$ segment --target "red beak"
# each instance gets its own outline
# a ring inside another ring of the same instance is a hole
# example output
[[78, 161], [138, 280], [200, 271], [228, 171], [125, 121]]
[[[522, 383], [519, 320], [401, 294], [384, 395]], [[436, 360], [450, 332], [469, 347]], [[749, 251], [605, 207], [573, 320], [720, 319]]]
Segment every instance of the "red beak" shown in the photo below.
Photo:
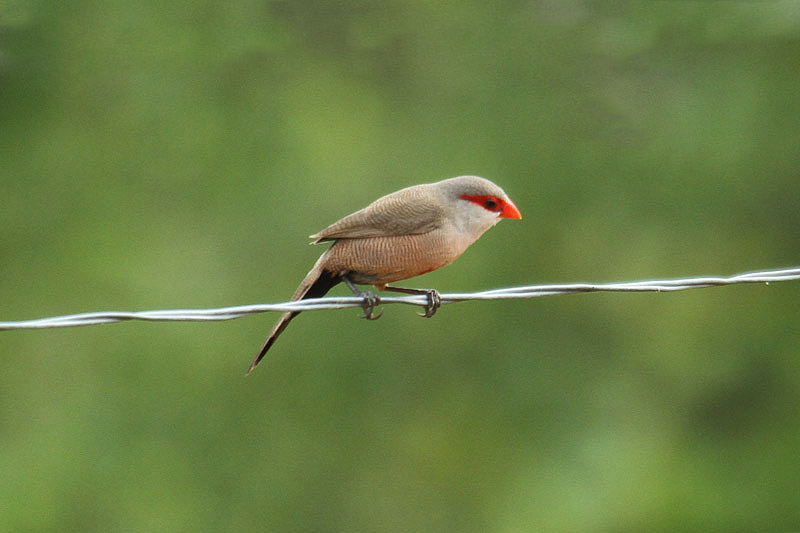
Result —
[[505, 200], [501, 211], [500, 212], [500, 218], [521, 219], [522, 216], [520, 212], [513, 202], [509, 199], [510, 200]]

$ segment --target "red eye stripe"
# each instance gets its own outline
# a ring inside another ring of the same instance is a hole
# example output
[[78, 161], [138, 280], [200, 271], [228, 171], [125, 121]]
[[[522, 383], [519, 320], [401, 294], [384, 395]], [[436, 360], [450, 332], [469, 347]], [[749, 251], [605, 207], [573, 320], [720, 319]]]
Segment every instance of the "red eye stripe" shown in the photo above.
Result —
[[459, 197], [490, 211], [500, 213], [500, 218], [508, 218], [521, 219], [521, 214], [511, 200], [506, 200], [489, 195], [463, 195]]
[[503, 201], [494, 196], [488, 195], [463, 195], [461, 198], [480, 206], [490, 211], [501, 211]]

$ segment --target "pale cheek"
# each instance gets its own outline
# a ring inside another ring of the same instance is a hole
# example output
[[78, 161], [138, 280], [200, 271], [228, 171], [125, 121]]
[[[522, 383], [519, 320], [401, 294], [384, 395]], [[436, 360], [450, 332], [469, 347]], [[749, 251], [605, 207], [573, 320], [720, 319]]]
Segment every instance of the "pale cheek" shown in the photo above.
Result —
[[499, 213], [487, 211], [483, 211], [477, 219], [476, 217], [475, 223], [484, 227], [489, 227], [493, 226], [498, 223], [501, 219]]
[[500, 220], [499, 213], [491, 212], [479, 206], [473, 204], [467, 212], [463, 212], [460, 217], [454, 220], [454, 224], [458, 230], [464, 233], [474, 240], [476, 238], [490, 227], [496, 224]]

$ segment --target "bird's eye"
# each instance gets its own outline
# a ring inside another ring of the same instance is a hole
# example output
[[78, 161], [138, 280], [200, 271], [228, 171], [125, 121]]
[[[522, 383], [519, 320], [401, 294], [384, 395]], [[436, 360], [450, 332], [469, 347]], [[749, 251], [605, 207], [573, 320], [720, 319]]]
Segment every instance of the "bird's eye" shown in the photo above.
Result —
[[493, 210], [497, 209], [498, 205], [498, 202], [493, 198], [487, 198], [484, 202], [484, 207], [489, 210]]

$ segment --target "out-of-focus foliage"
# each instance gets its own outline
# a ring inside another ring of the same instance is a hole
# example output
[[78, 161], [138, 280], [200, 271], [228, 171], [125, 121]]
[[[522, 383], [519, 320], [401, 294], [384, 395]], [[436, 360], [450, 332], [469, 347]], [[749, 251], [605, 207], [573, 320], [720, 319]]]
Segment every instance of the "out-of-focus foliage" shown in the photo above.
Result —
[[[469, 172], [489, 177], [505, 188], [525, 216], [492, 229], [455, 264], [409, 283], [450, 292], [543, 282], [604, 281], [732, 273], [800, 264], [800, 3], [711, 1], [359, 2], [16, 2], [0, 5], [0, 320], [12, 320], [94, 310], [208, 307], [286, 300], [321, 250], [306, 246], [306, 236], [389, 191]], [[797, 482], [800, 477], [800, 286], [790, 283], [649, 295], [593, 295], [451, 305], [423, 321], [409, 307], [388, 307], [381, 322], [360, 321], [355, 310], [306, 313], [295, 321], [254, 375], [242, 376], [275, 316], [262, 316], [222, 323], [140, 323], [0, 334], [0, 528], [10, 530], [301, 530], [444, 531], [793, 530], [800, 527]]]

